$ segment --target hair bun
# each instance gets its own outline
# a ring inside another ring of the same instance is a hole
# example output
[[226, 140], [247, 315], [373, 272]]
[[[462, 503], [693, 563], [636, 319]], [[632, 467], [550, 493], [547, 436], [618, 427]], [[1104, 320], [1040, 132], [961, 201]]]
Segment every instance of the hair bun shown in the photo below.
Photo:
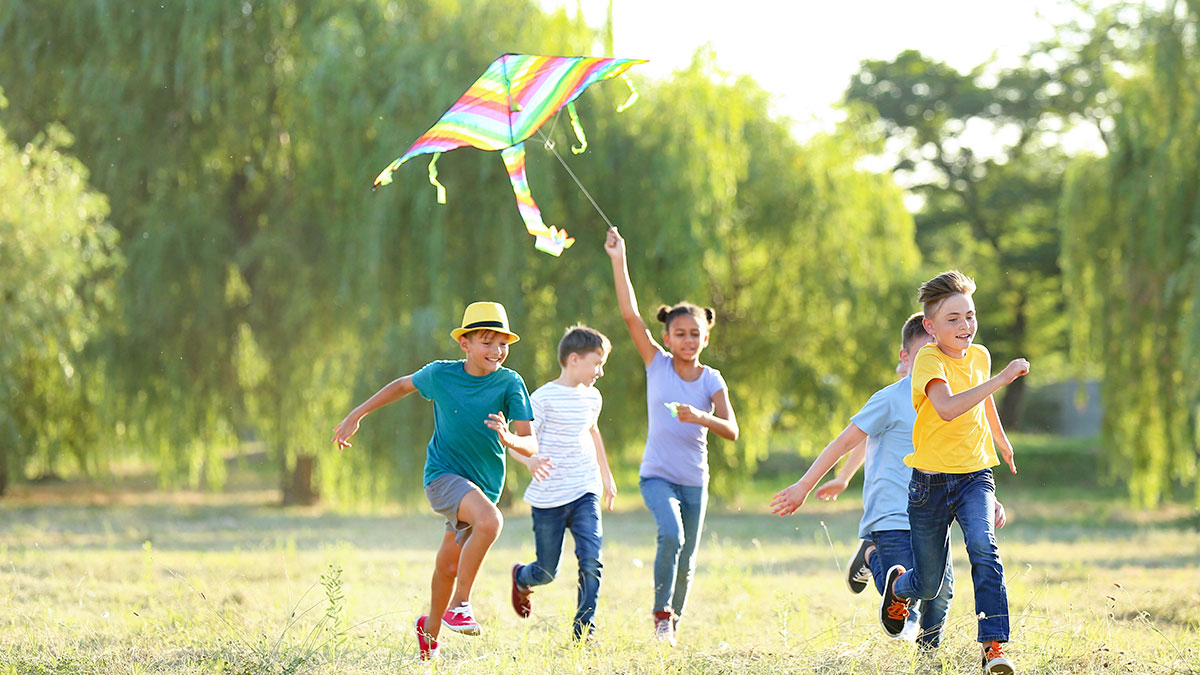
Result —
[[711, 328], [715, 323], [716, 314], [714, 309], [711, 307], [705, 307], [703, 309], [705, 316], [707, 320], [708, 327]]
[[658, 321], [665, 324], [667, 322], [668, 316], [672, 308], [669, 306], [664, 304], [659, 306], [657, 310], [656, 317]]

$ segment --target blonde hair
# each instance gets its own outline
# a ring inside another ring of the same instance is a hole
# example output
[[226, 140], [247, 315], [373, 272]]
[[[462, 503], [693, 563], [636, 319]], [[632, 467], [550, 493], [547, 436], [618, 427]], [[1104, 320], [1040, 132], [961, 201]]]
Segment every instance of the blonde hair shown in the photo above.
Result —
[[919, 290], [918, 302], [922, 303], [924, 316], [931, 318], [935, 315], [941, 304], [945, 299], [953, 295], [959, 294], [970, 297], [976, 290], [976, 285], [973, 279], [956, 270], [952, 270], [943, 273], [922, 284]]

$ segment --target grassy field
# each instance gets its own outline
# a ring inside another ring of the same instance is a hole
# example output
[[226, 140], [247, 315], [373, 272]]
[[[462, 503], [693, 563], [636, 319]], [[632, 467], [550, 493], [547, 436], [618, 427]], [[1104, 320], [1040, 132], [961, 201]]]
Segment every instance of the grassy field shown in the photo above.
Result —
[[[533, 556], [528, 514], [511, 512], [501, 539], [486, 563], [473, 603], [486, 631], [480, 638], [444, 635], [442, 663], [432, 667], [416, 662], [412, 622], [426, 607], [429, 575], [441, 525], [436, 516], [421, 514], [343, 515], [310, 509], [279, 509], [271, 490], [240, 489], [221, 495], [97, 490], [74, 484], [24, 488], [0, 503], [0, 673], [361, 673], [425, 671], [478, 673], [978, 673], [969, 569], [960, 547], [955, 554], [959, 588], [942, 650], [932, 656], [919, 655], [911, 644], [883, 640], [876, 618], [879, 597], [870, 589], [858, 597], [847, 593], [838, 569], [852, 550], [860, 506], [853, 489], [834, 504], [810, 504], [799, 517], [781, 519], [766, 515], [766, 498], [789, 479], [757, 481], [738, 501], [714, 507], [707, 522], [694, 590], [675, 650], [652, 642], [649, 612], [655, 527], [628, 484], [618, 513], [607, 514], [598, 644], [582, 649], [569, 640], [576, 570], [568, 545], [558, 581], [537, 591], [533, 618], [520, 621], [508, 605], [508, 567]], [[1021, 673], [1200, 673], [1200, 536], [1194, 509], [1174, 505], [1151, 512], [1128, 512], [1116, 492], [1087, 479], [1067, 446], [1032, 457], [1028, 473], [998, 480], [1013, 523], [1000, 534], [1013, 615], [1012, 655]]]

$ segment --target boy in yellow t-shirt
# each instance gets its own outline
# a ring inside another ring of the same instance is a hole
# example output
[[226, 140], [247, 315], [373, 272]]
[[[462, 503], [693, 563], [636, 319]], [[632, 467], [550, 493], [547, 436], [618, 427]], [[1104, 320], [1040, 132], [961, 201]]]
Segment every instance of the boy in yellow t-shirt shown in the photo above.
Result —
[[995, 500], [995, 486], [991, 467], [998, 464], [994, 446], [998, 446], [1012, 473], [1016, 473], [1013, 451], [1000, 422], [992, 394], [1030, 371], [1026, 359], [1013, 359], [998, 376], [989, 378], [991, 364], [988, 350], [972, 342], [978, 328], [973, 300], [974, 281], [957, 271], [948, 271], [921, 285], [919, 302], [923, 303], [925, 328], [935, 340], [919, 350], [912, 366], [912, 401], [918, 415], [913, 426], [914, 452], [905, 457], [905, 464], [913, 469], [908, 492], [908, 508], [914, 565], [911, 571], [898, 564], [887, 571], [880, 619], [885, 632], [892, 637], [902, 632], [910, 603], [917, 599], [933, 599], [938, 593], [949, 552], [949, 528], [956, 519], [963, 533], [971, 566], [984, 672], [990, 675], [1007, 675], [1015, 672], [1002, 647], [1009, 639], [1009, 617], [1003, 567], [996, 543], [992, 516]]

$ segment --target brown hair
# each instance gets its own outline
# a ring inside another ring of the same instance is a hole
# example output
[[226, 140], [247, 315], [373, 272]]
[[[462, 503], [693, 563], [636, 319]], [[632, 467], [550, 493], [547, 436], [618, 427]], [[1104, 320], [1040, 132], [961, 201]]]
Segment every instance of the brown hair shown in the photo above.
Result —
[[911, 344], [917, 337], [928, 334], [923, 325], [924, 313], [918, 312], [911, 315], [906, 321], [902, 329], [902, 348], [907, 351], [911, 352]]
[[919, 291], [918, 302], [922, 303], [924, 315], [932, 319], [945, 299], [956, 294], [971, 296], [976, 290], [976, 283], [969, 277], [956, 270], [952, 270], [943, 273], [922, 284]]
[[703, 308], [688, 302], [680, 302], [674, 306], [662, 305], [658, 308], [656, 315], [657, 320], [665, 324], [665, 330], [670, 330], [670, 324], [677, 318], [686, 314], [694, 317], [698, 323], [707, 329], [711, 329], [715, 322], [715, 310], [710, 307]]
[[605, 335], [594, 329], [582, 324], [577, 324], [567, 328], [558, 345], [558, 358], [560, 365], [565, 366], [570, 354], [578, 354], [582, 355], [596, 351], [607, 353], [611, 348], [611, 342]]

